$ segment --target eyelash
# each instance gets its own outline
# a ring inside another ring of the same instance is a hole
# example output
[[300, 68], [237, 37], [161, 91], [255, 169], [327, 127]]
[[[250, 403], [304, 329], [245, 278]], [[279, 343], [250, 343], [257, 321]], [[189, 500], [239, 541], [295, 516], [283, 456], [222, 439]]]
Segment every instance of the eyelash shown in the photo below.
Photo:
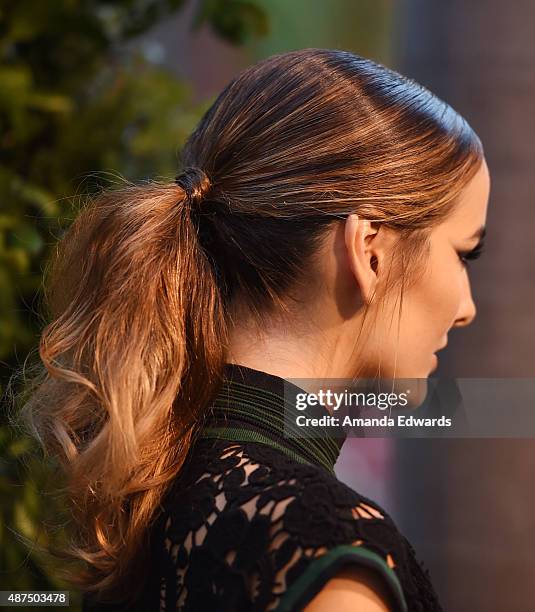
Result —
[[458, 252], [459, 258], [465, 267], [468, 267], [470, 261], [478, 259], [484, 251], [484, 242], [479, 242], [472, 250], [464, 252]]

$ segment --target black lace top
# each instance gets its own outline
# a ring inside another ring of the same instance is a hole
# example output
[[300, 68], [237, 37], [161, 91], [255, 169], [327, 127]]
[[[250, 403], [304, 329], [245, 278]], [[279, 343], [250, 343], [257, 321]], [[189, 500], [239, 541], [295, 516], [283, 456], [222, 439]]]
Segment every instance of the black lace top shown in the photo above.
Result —
[[[380, 506], [339, 481], [333, 471], [343, 439], [327, 433], [322, 437], [307, 440], [289, 436], [283, 426], [284, 398], [284, 379], [242, 366], [227, 364], [225, 382], [178, 477], [165, 498], [162, 513], [151, 536], [152, 557], [144, 597], [134, 609], [145, 612], [184, 611], [198, 612], [300, 611], [339, 569], [350, 564], [364, 565], [378, 572], [391, 596], [392, 610], [396, 612], [433, 612], [442, 610], [425, 568], [416, 558], [413, 548]], [[121, 610], [125, 608], [91, 604], [86, 595], [83, 612]]]

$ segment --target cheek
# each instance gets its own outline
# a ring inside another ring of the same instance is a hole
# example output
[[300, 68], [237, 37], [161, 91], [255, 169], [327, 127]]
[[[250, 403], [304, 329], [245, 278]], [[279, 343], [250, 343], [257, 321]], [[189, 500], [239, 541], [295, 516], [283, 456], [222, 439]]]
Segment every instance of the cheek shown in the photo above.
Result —
[[463, 270], [460, 261], [444, 257], [438, 260], [426, 276], [420, 292], [420, 301], [425, 312], [430, 326], [440, 334], [446, 334], [454, 320], [459, 307], [461, 295]]
[[408, 347], [417, 348], [436, 348], [444, 339], [451, 326], [459, 307], [461, 291], [461, 270], [452, 265], [446, 266], [438, 260], [437, 265], [429, 267], [427, 271], [407, 293], [403, 301], [403, 332]]
[[461, 288], [459, 274], [446, 277], [438, 275], [432, 280], [427, 289], [426, 296], [431, 310], [431, 314], [435, 313], [436, 319], [449, 325], [454, 318], [459, 306]]

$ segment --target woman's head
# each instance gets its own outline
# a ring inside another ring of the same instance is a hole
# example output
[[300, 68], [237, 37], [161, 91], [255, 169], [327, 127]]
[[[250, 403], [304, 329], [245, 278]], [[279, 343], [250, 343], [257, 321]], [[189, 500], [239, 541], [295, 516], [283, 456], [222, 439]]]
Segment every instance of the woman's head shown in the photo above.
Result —
[[[42, 333], [40, 356], [45, 368], [36, 379], [25, 413], [44, 446], [61, 460], [68, 476], [70, 499], [77, 531], [70, 555], [89, 564], [77, 584], [118, 598], [135, 595], [142, 584], [145, 533], [170, 482], [177, 475], [206, 408], [220, 385], [224, 362], [236, 351], [239, 329], [266, 330], [278, 326], [308, 335], [307, 314], [317, 312], [330, 294], [329, 315], [337, 318], [339, 337], [354, 344], [339, 351], [324, 322], [316, 336], [326, 335], [325, 348], [340, 366], [339, 375], [384, 363], [389, 368], [398, 331], [388, 332], [384, 313], [393, 314], [389, 300], [401, 290], [409, 296], [410, 310], [399, 340], [408, 343], [402, 359], [411, 359], [411, 350], [437, 350], [451, 325], [472, 317], [464, 272], [454, 270], [449, 241], [461, 248], [462, 210], [470, 210], [465, 223], [482, 223], [482, 212], [463, 205], [467, 185], [481, 166], [484, 151], [478, 138], [462, 118], [423, 87], [382, 66], [345, 51], [306, 49], [270, 57], [239, 74], [216, 99], [188, 140], [181, 155], [186, 172], [175, 181], [133, 185], [100, 194], [82, 210], [59, 245], [46, 283], [50, 322]], [[430, 357], [415, 358], [413, 371], [426, 375]], [[435, 274], [446, 273], [452, 285], [447, 293]], [[423, 324], [421, 345], [410, 337]], [[364, 363], [356, 358], [360, 347], [368, 346]], [[440, 324], [431, 314], [440, 303]]]
[[[426, 377], [449, 328], [442, 317], [456, 318], [450, 313], [458, 279], [443, 248], [437, 255], [438, 238], [461, 214], [456, 245], [463, 236], [462, 212], [473, 198], [463, 193], [480, 167], [480, 183], [486, 168], [480, 141], [463, 118], [422, 86], [377, 64], [344, 51], [305, 49], [268, 58], [239, 75], [220, 95], [184, 147], [184, 164], [204, 169], [213, 183], [202, 205], [215, 216], [201, 218], [201, 243], [212, 260], [232, 327], [229, 340], [234, 362], [279, 364], [278, 373], [293, 371], [297, 374], [343, 376]], [[373, 282], [378, 293], [364, 297], [366, 277], [358, 267], [354, 246], [335, 238], [352, 231], [345, 222], [349, 214], [357, 214], [360, 224], [371, 223], [365, 239], [367, 247], [381, 247], [371, 263], [382, 267]], [[432, 279], [441, 281], [451, 301], [437, 310], [438, 293], [418, 283], [409, 294], [408, 288], [433, 263]], [[353, 276], [344, 277], [344, 258], [329, 262], [329, 250], [342, 247], [356, 266]], [[436, 316], [428, 326], [425, 315], [430, 311]], [[248, 340], [253, 332], [258, 340], [256, 347]], [[486, 202], [484, 192], [477, 199], [481, 207]], [[321, 291], [330, 285], [333, 290], [330, 296]], [[466, 295], [457, 296], [462, 301], [466, 309]]]

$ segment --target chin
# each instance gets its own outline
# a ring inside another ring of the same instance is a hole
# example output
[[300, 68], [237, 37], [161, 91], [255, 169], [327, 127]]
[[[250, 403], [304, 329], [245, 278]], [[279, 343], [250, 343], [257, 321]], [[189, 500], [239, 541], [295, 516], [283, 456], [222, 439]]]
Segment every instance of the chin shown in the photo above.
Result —
[[428, 379], [426, 375], [419, 378], [407, 379], [407, 388], [411, 390], [408, 394], [409, 400], [409, 404], [406, 408], [413, 409], [417, 408], [425, 401], [428, 391]]
[[429, 376], [432, 370], [431, 366], [424, 367], [423, 365], [420, 367], [412, 367], [401, 372], [399, 370], [394, 378], [390, 372], [389, 376], [385, 375], [381, 375], [380, 380], [383, 382], [380, 384], [389, 390], [397, 393], [408, 392], [407, 396], [409, 401], [408, 405], [404, 408], [409, 410], [414, 409], [421, 405], [426, 399], [428, 392], [428, 382]]

